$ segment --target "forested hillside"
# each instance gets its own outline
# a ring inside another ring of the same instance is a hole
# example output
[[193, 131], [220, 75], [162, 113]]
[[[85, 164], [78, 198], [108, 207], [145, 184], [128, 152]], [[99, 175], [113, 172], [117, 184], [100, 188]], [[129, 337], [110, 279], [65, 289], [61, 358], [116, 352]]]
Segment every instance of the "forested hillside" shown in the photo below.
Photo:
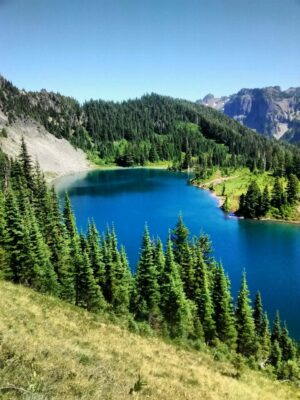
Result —
[[19, 118], [33, 118], [43, 124], [47, 130], [57, 136], [66, 138], [89, 153], [94, 161], [105, 163], [116, 163], [123, 166], [142, 165], [148, 162], [169, 161], [176, 168], [184, 168], [195, 165], [202, 169], [207, 169], [213, 166], [228, 167], [248, 166], [251, 170], [256, 169], [275, 171], [280, 174], [293, 173], [300, 176], [300, 154], [297, 148], [261, 136], [242, 126], [237, 122], [213, 109], [187, 101], [152, 94], [144, 96], [140, 99], [124, 101], [120, 103], [90, 100], [81, 106], [76, 100], [46, 91], [36, 92], [21, 91], [1, 77], [0, 82], [0, 110], [9, 116], [10, 123]]
[[124, 318], [130, 330], [144, 332], [176, 341], [194, 349], [214, 349], [223, 354], [224, 359], [261, 369], [271, 376], [298, 382], [300, 375], [298, 345], [290, 338], [287, 326], [282, 324], [278, 312], [270, 329], [269, 319], [263, 308], [261, 296], [258, 292], [253, 303], [247, 286], [246, 275], [242, 276], [241, 287], [235, 303], [230, 290], [230, 281], [221, 264], [214, 259], [209, 238], [204, 234], [192, 239], [180, 216], [174, 229], [170, 233], [165, 246], [159, 238], [153, 239], [146, 225], [141, 244], [141, 251], [135, 275], [127, 260], [125, 248], [118, 246], [117, 237], [113, 227], [100, 236], [93, 221], [90, 221], [86, 235], [78, 232], [70, 200], [66, 194], [62, 213], [55, 190], [48, 187], [38, 165], [34, 168], [23, 140], [19, 158], [13, 161], [5, 161], [7, 173], [1, 181], [0, 204], [0, 274], [2, 279], [27, 286], [45, 294], [51, 294], [65, 301], [95, 313], [106, 313]]

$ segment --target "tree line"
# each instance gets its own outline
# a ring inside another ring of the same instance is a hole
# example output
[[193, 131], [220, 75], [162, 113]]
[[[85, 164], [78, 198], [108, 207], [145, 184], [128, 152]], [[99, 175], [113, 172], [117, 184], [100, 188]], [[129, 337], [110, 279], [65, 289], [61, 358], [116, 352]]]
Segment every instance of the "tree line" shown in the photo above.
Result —
[[287, 178], [287, 182], [285, 185], [283, 179], [277, 176], [271, 189], [266, 185], [262, 192], [255, 179], [250, 184], [246, 193], [240, 196], [239, 207], [237, 214], [248, 218], [260, 218], [265, 216], [269, 213], [285, 217], [287, 212], [291, 212], [293, 208], [299, 199], [299, 180], [295, 174], [290, 174]]
[[299, 375], [299, 351], [294, 341], [290, 338], [286, 325], [282, 323], [277, 312], [272, 330], [259, 293], [252, 304], [244, 272], [237, 302], [233, 301], [230, 289], [230, 281], [223, 268], [213, 257], [211, 244], [207, 234], [192, 239], [180, 215], [174, 229], [169, 232], [167, 243], [163, 245], [159, 238], [153, 239], [146, 225], [143, 237], [136, 273], [132, 273], [124, 247], [119, 248], [114, 227], [107, 228], [105, 233], [100, 235], [94, 222], [90, 220], [86, 234], [78, 232], [70, 199], [66, 193], [62, 211], [54, 188], [48, 188], [38, 165], [33, 166], [23, 139], [19, 159], [9, 162], [9, 179], [2, 183], [2, 190], [0, 194], [0, 255], [1, 277], [12, 282], [25, 285], [41, 292], [53, 295], [92, 312], [109, 312], [128, 320], [129, 327], [136, 330], [145, 329], [168, 338], [184, 341], [198, 348], [205, 345], [217, 348], [224, 345], [228, 354], [239, 354], [253, 364], [261, 365], [281, 379], [296, 379]]
[[155, 94], [148, 94], [137, 99], [120, 102], [114, 102], [99, 100], [90, 100], [81, 105], [74, 99], [53, 93], [49, 93], [44, 90], [40, 92], [28, 92], [20, 91], [9, 82], [1, 78], [0, 83], [0, 107], [8, 116], [11, 124], [16, 118], [34, 118], [42, 124], [52, 133], [58, 137], [64, 137], [75, 145], [90, 153], [93, 158], [108, 163], [116, 163], [123, 166], [142, 165], [149, 162], [168, 161], [177, 169], [195, 167], [200, 178], [207, 174], [212, 167], [248, 167], [252, 170], [270, 171], [279, 176], [286, 176], [292, 173], [300, 177], [300, 154], [298, 148], [257, 134], [221, 113], [208, 107], [191, 102]]

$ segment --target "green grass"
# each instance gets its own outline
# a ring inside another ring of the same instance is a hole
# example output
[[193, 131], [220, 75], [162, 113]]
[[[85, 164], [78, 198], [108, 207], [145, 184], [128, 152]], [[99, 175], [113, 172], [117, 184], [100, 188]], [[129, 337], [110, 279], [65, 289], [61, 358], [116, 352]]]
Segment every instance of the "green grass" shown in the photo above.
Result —
[[[229, 212], [235, 212], [238, 208], [240, 195], [246, 193], [249, 185], [252, 180], [255, 179], [262, 192], [266, 185], [268, 185], [270, 192], [274, 184], [275, 178], [268, 172], [261, 173], [261, 172], [254, 173], [246, 168], [241, 169], [230, 170], [228, 174], [218, 170], [209, 178], [202, 181], [196, 180], [194, 183], [206, 189], [208, 189], [215, 193], [220, 199], [222, 205], [227, 195], [228, 199]], [[294, 221], [300, 221], [300, 212], [298, 204], [296, 207], [286, 206], [283, 210], [281, 215], [278, 210], [272, 209], [266, 217], [270, 219], [281, 219], [293, 222]], [[286, 178], [281, 178], [284, 185], [286, 185]]]
[[116, 318], [114, 322], [106, 315], [94, 315], [54, 298], [42, 295], [23, 287], [0, 281], [0, 399], [52, 400], [71, 399], [112, 400], [127, 399], [194, 400], [202, 399], [221, 400], [225, 399], [240, 400], [280, 400], [300, 399], [300, 390], [290, 384], [276, 381], [245, 367], [241, 373], [231, 364], [222, 360], [216, 361], [216, 356], [204, 351], [185, 350], [181, 347], [169, 344], [156, 337], [138, 335], [127, 330], [127, 322]]

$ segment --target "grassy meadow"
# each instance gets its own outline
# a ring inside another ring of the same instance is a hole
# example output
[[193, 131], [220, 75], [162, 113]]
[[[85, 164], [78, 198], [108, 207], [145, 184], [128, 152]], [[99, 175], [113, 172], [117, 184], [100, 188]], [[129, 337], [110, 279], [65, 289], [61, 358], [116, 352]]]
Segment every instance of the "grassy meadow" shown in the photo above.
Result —
[[209, 353], [189, 350], [167, 343], [158, 338], [138, 335], [129, 331], [125, 322], [117, 319], [113, 321], [107, 317], [93, 314], [50, 297], [44, 296], [24, 287], [0, 281], [0, 399], [96, 399], [158, 399], [162, 400], [179, 399], [206, 399], [217, 400], [232, 399], [259, 400], [278, 399], [283, 400], [300, 399], [300, 390], [284, 382], [275, 381], [245, 367], [241, 373], [230, 363], [218, 361]]

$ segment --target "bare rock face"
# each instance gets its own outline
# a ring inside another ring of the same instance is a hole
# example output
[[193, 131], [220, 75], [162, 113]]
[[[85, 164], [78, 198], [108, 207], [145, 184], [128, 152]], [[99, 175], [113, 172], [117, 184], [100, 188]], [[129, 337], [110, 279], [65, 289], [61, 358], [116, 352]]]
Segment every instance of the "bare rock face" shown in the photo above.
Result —
[[197, 102], [217, 109], [223, 112], [230, 117], [238, 121], [242, 124], [264, 135], [273, 136], [278, 139], [284, 139], [293, 142], [299, 141], [300, 137], [299, 125], [300, 117], [300, 88], [292, 88], [282, 91], [279, 86], [274, 86], [261, 89], [242, 89], [236, 94], [226, 97], [216, 99], [213, 95], [205, 96], [203, 100]]
[[27, 92], [17, 89], [9, 82], [0, 76], [0, 147], [2, 151], [10, 157], [15, 158], [19, 154], [22, 137], [23, 137], [33, 161], [38, 161], [47, 178], [50, 179], [60, 176], [90, 169], [90, 164], [84, 151], [76, 148], [69, 142], [81, 126], [81, 116], [78, 103], [73, 99], [61, 96], [61, 95], [44, 91], [36, 92]]

